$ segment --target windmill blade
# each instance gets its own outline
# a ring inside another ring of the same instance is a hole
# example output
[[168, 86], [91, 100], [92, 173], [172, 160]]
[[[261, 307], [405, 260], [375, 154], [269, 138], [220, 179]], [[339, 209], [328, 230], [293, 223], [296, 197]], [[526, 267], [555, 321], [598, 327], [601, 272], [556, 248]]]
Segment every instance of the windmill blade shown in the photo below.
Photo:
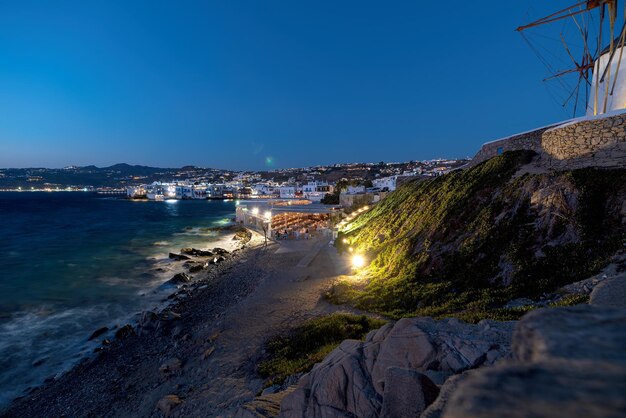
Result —
[[589, 29], [587, 25], [585, 25], [584, 16], [582, 18], [583, 22], [582, 22], [585, 29], [579, 24], [577, 18], [574, 16], [571, 17], [578, 29], [580, 34], [583, 41], [583, 48], [585, 56], [589, 58], [593, 63], [594, 59], [589, 49], [588, 40], [589, 33]]
[[[616, 72], [614, 77], [613, 84], [611, 89], [610, 94], [613, 95], [617, 80], [621, 64], [624, 46], [624, 44], [626, 40], [626, 32], [623, 26], [622, 33], [622, 34], [619, 47], [620, 48], [620, 52], [617, 65]], [[626, 13], [624, 17], [625, 21], [624, 25], [626, 28]]]
[[579, 65], [576, 61], [571, 52], [564, 38], [562, 33], [561, 32], [560, 37], [562, 42], [565, 49], [565, 50], [573, 63], [578, 67]]
[[[525, 25], [518, 27], [516, 31], [520, 32], [529, 28], [560, 20], [586, 12], [599, 7], [605, 8], [603, 7], [608, 4], [614, 6], [617, 0], [585, 0], [577, 3], [573, 5], [553, 13], [547, 16]], [[612, 13], [616, 14], [616, 7], [612, 7]], [[580, 7], [582, 9], [574, 11], [571, 10]]]
[[564, 9], [560, 10], [545, 17], [537, 20], [526, 25], [521, 26], [516, 29], [516, 31], [520, 32], [526, 29], [547, 23], [566, 18], [575, 14], [585, 11], [584, 9], [580, 11], [572, 12], [570, 11], [577, 7], [584, 5], [588, 3], [587, 1], [582, 1]]
[[574, 102], [573, 117], [577, 116], [576, 115], [578, 105], [579, 97], [579, 92], [582, 79], [582, 72], [579, 76], [578, 85], [577, 83], [575, 98]]
[[[613, 48], [610, 55], [609, 59], [605, 67], [601, 79], [600, 77], [600, 82], [603, 82], [606, 76], [606, 75], [611, 63], [616, 51], [616, 48]], [[626, 22], [622, 27], [620, 34], [620, 39], [623, 39], [624, 35], [626, 32]], [[600, 58], [599, 56], [598, 59]]]
[[588, 69], [591, 68], [591, 64], [586, 66], [578, 66], [578, 67], [562, 71], [549, 77], [543, 79], [543, 81], [549, 81], [568, 74], [577, 73], [581, 74], [581, 77], [583, 71]]

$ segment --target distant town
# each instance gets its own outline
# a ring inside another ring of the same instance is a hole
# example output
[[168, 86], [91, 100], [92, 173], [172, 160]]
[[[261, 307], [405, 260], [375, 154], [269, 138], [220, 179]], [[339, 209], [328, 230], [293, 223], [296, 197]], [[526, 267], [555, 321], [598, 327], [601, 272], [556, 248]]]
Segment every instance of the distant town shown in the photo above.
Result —
[[354, 198], [374, 202], [386, 193], [394, 190], [403, 182], [414, 178], [438, 176], [462, 166], [469, 161], [462, 159], [435, 159], [423, 161], [337, 164], [302, 168], [279, 169], [268, 171], [236, 171], [188, 166], [176, 169], [169, 169], [123, 164], [100, 168], [95, 166], [78, 167], [72, 166], [59, 169], [36, 168], [20, 169], [0, 169], [0, 191], [82, 191], [123, 195], [135, 199], [161, 200], [174, 199], [206, 199], [303, 198], [315, 202], [339, 204], [340, 194], [345, 201], [343, 205], [352, 206]]

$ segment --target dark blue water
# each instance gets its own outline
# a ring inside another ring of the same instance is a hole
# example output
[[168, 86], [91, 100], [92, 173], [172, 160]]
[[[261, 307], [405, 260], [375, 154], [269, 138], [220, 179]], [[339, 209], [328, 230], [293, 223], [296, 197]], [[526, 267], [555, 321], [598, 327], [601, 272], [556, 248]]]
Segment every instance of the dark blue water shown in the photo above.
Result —
[[90, 354], [98, 342], [87, 343], [87, 337], [96, 328], [122, 324], [139, 311], [156, 307], [165, 295], [155, 291], [159, 284], [171, 277], [181, 266], [167, 259], [168, 252], [177, 251], [184, 246], [212, 249], [224, 236], [210, 228], [227, 224], [234, 215], [234, 203], [218, 201], [188, 201], [142, 202], [102, 197], [87, 193], [26, 193], [0, 193], [0, 406], [23, 394], [26, 389], [39, 384], [46, 378], [61, 373], [81, 358]]

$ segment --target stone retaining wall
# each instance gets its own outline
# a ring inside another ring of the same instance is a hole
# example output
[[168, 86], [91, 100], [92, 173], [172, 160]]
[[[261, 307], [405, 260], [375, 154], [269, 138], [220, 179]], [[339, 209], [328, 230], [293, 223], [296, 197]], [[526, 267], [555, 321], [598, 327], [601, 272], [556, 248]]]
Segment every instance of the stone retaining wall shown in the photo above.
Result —
[[614, 116], [571, 123], [560, 126], [547, 130], [542, 136], [542, 158], [550, 168], [566, 169], [577, 168], [592, 165], [610, 167], [626, 167], [626, 114], [619, 114]]
[[616, 115], [587, 119], [539, 129], [488, 143], [484, 144], [469, 164], [470, 167], [507, 151], [527, 149], [537, 152], [540, 156], [538, 163], [545, 168], [558, 169], [571, 169], [591, 166], [614, 167], [626, 167], [626, 113], [621, 113]]
[[480, 163], [503, 153], [503, 152], [524, 149], [529, 149], [541, 153], [541, 142], [542, 134], [551, 127], [546, 127], [494, 141], [484, 144], [479, 151], [473, 158], [469, 164], [470, 167]]

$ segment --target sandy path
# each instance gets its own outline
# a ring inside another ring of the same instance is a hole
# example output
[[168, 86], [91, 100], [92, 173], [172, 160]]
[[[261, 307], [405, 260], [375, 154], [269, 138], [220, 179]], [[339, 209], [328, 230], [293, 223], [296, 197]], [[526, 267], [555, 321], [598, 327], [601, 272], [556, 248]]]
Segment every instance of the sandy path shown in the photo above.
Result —
[[329, 305], [319, 299], [321, 294], [333, 277], [340, 273], [330, 258], [334, 249], [328, 247], [327, 241], [313, 241], [282, 242], [279, 247], [274, 243], [269, 253], [265, 255], [269, 265], [265, 276], [254, 293], [227, 311], [219, 323], [211, 331], [219, 332], [208, 373], [209, 380], [200, 396], [189, 399], [180, 411], [184, 415], [192, 415], [199, 410], [203, 410], [210, 414], [227, 416], [233, 412], [233, 408], [250, 399], [262, 389], [262, 382], [254, 374], [254, 368], [260, 354], [259, 350], [266, 338], [306, 318], [328, 311]]
[[[269, 337], [306, 318], [342, 309], [320, 300], [321, 293], [337, 275], [345, 272], [346, 266], [326, 240], [271, 242], [267, 248], [247, 251], [236, 257], [203, 287], [181, 301], [175, 309], [182, 317], [165, 330], [146, 335], [132, 336], [121, 342], [115, 342], [91, 364], [82, 364], [58, 380], [15, 403], [3, 416], [28, 417], [33, 416], [163, 416], [154, 406], [164, 395], [175, 394], [184, 402], [172, 410], [171, 416], [199, 417], [232, 415], [240, 404], [253, 398], [262, 388], [262, 380], [255, 374], [255, 366], [261, 355], [264, 341]], [[182, 365], [167, 373], [160, 372], [159, 368], [172, 359], [179, 359]]]

